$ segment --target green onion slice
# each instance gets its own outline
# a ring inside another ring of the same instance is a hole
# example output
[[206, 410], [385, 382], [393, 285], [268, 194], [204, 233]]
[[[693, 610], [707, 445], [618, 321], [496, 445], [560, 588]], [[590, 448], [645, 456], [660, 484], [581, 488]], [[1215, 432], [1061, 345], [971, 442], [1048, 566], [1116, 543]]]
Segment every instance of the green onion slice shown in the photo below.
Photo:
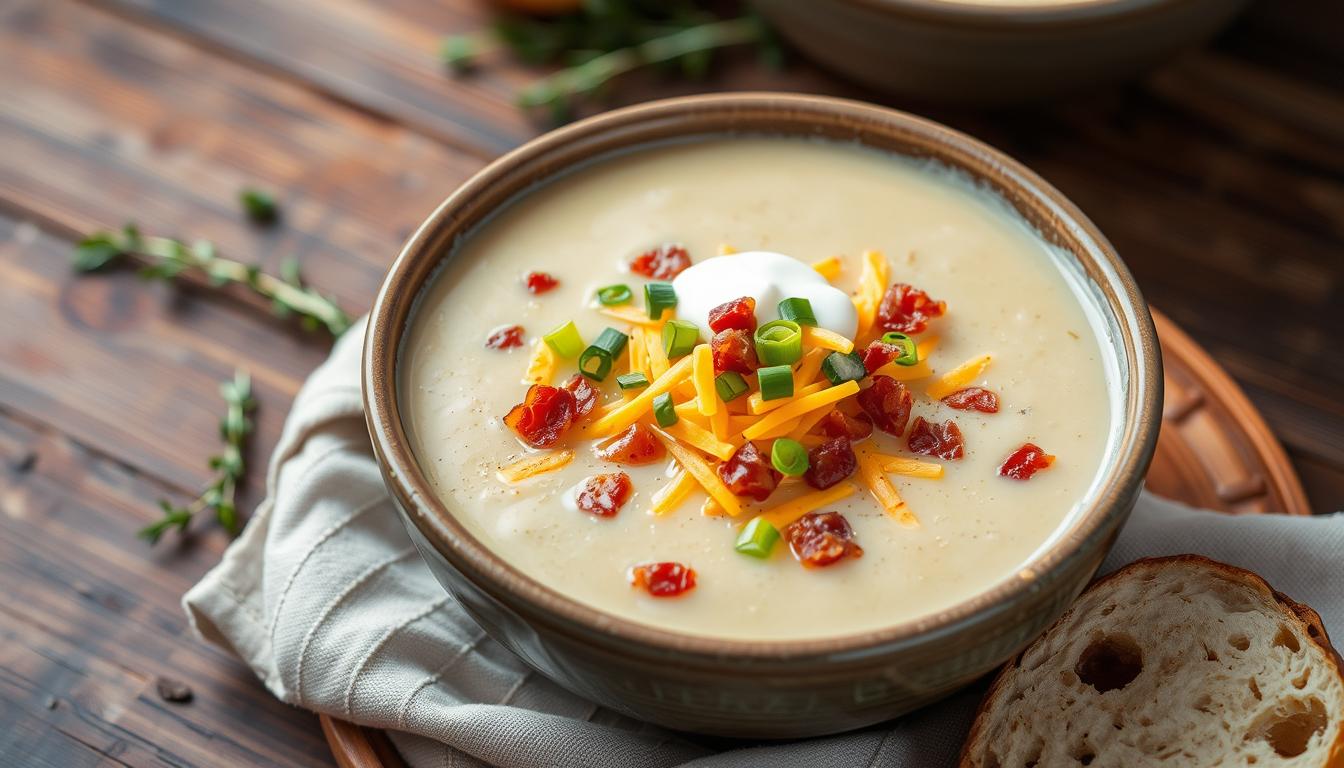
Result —
[[598, 301], [601, 305], [608, 306], [624, 304], [630, 302], [632, 298], [632, 293], [630, 287], [624, 284], [609, 285], [597, 290], [596, 296]]
[[724, 402], [729, 402], [747, 393], [749, 387], [743, 376], [735, 371], [726, 371], [715, 377], [715, 387], [719, 398]]
[[783, 299], [778, 306], [778, 313], [782, 319], [792, 321], [802, 326], [817, 326], [817, 321], [809, 300], [805, 298], [794, 297]]
[[672, 359], [689, 354], [696, 345], [699, 339], [699, 329], [696, 324], [685, 320], [673, 319], [666, 322], [662, 329], [662, 340], [663, 348], [668, 358]]
[[635, 372], [618, 376], [616, 381], [620, 389], [627, 390], [642, 389], [650, 385], [649, 381], [643, 373]]
[[660, 427], [669, 427], [677, 423], [678, 418], [672, 398], [671, 393], [664, 393], [655, 397], [653, 403], [653, 412], [656, 420]]
[[898, 332], [886, 332], [881, 339], [882, 342], [902, 349], [901, 355], [891, 361], [902, 366], [915, 366], [919, 361], [917, 346], [914, 340], [906, 334]]
[[774, 441], [771, 451], [771, 461], [776, 470], [787, 476], [802, 476], [808, 468], [809, 462], [807, 449], [800, 442], [786, 438], [779, 438]]
[[777, 320], [760, 325], [755, 331], [755, 346], [758, 359], [767, 366], [782, 365], [790, 365], [798, 361], [802, 355], [802, 335], [800, 325], [792, 320]]
[[661, 318], [664, 310], [674, 308], [678, 305], [675, 291], [671, 283], [656, 282], [646, 284], [644, 288], [646, 305], [649, 317], [656, 320]]
[[[615, 329], [610, 327], [603, 330], [595, 342], [586, 348], [580, 356], [578, 366], [581, 373], [585, 376], [599, 382], [605, 379], [610, 372], [615, 359], [623, 350], [628, 340], [626, 335]], [[592, 364], [596, 360], [596, 365]]]
[[584, 351], [584, 342], [576, 326], [572, 320], [544, 335], [543, 339], [557, 355], [563, 358], [574, 358]]
[[760, 516], [751, 520], [741, 531], [734, 547], [737, 552], [762, 559], [767, 558], [780, 538], [779, 531], [769, 522]]
[[761, 368], [757, 370], [759, 389], [763, 400], [770, 400], [791, 397], [794, 391], [792, 366], [785, 364]]
[[867, 372], [861, 357], [857, 352], [851, 352], [847, 354], [832, 351], [822, 362], [821, 370], [828, 380], [834, 385], [838, 385], [848, 381], [858, 381], [864, 378]]

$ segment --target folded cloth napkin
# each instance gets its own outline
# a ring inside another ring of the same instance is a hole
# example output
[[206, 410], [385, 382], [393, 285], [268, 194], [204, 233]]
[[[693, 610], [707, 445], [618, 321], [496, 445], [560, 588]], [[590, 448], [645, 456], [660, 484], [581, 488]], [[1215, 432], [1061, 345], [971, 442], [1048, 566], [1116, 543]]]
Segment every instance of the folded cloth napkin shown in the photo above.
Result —
[[[508, 768], [578, 768], [787, 766], [942, 766], [953, 765], [980, 691], [966, 691], [912, 715], [860, 732], [787, 744], [725, 748], [640, 723], [578, 698], [533, 672], [501, 646], [488, 638], [443, 590], [418, 557], [386, 493], [372, 454], [362, 414], [359, 365], [362, 325], [355, 326], [337, 344], [329, 360], [313, 373], [298, 395], [268, 470], [267, 497], [221, 562], [184, 596], [184, 606], [198, 634], [240, 655], [278, 698], [293, 704], [392, 732], [393, 741], [411, 766], [504, 766]], [[1140, 557], [1195, 552], [1260, 572], [1277, 589], [1318, 609], [1333, 636], [1344, 637], [1344, 515], [1312, 518], [1234, 517], [1194, 510], [1151, 496], [1144, 496], [1103, 567], [1108, 571]]]

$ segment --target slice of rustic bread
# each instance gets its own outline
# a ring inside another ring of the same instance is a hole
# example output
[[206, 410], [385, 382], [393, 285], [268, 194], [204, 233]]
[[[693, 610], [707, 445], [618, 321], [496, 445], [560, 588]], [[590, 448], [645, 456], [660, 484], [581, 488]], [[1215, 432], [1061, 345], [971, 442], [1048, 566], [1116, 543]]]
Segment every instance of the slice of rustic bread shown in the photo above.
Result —
[[962, 753], [961, 768], [1107, 768], [1249, 766], [1260, 768], [1344, 766], [1344, 662], [1331, 646], [1317, 613], [1277, 593], [1256, 574], [1194, 555], [1141, 560], [1106, 577], [1090, 587], [1064, 616], [1001, 671], [982, 703]]

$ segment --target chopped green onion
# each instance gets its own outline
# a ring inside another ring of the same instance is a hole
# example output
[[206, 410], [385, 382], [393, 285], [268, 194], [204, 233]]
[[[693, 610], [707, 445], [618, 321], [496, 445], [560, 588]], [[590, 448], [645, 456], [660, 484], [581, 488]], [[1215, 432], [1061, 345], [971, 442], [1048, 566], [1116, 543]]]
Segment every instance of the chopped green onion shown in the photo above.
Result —
[[661, 318], [664, 310], [676, 308], [677, 304], [677, 297], [672, 284], [659, 282], [645, 284], [644, 288], [646, 305], [649, 317], [656, 320]]
[[543, 336], [544, 340], [559, 357], [566, 358], [574, 358], [584, 351], [584, 343], [580, 334], [573, 321], [570, 321]]
[[671, 393], [664, 393], [655, 397], [653, 403], [653, 413], [658, 424], [662, 427], [669, 427], [677, 423], [678, 418], [672, 398]]
[[809, 460], [807, 449], [800, 442], [787, 438], [779, 438], [774, 441], [771, 451], [771, 462], [775, 469], [785, 475], [795, 477], [803, 475], [808, 468]]
[[792, 366], [786, 364], [761, 368], [757, 370], [759, 389], [763, 400], [770, 400], [791, 397], [794, 391]]
[[778, 306], [778, 313], [782, 319], [792, 321], [803, 326], [814, 326], [818, 324], [809, 300], [805, 298], [794, 297], [783, 299]]
[[915, 366], [919, 361], [917, 346], [914, 340], [906, 334], [898, 332], [886, 332], [881, 339], [882, 342], [902, 349], [902, 354], [893, 360], [895, 364], [903, 366]]
[[748, 385], [742, 375], [733, 371], [726, 371], [715, 377], [715, 387], [720, 400], [727, 403], [747, 393]]
[[598, 289], [596, 296], [598, 301], [601, 305], [608, 306], [623, 304], [630, 302], [632, 298], [632, 293], [628, 285], [622, 284], [618, 284], [608, 286]]
[[768, 521], [762, 517], [758, 517], [751, 520], [741, 531], [734, 547], [737, 552], [763, 559], [768, 557], [780, 537], [779, 531]]
[[[615, 329], [610, 327], [603, 330], [595, 342], [586, 348], [579, 358], [579, 370], [585, 376], [599, 382], [605, 379], [610, 372], [615, 358], [622, 352], [628, 340], [626, 335]], [[598, 360], [595, 368], [589, 365], [592, 360]]]
[[688, 354], [692, 351], [699, 339], [699, 329], [696, 324], [685, 320], [673, 319], [666, 322], [662, 329], [662, 343], [664, 351], [669, 359], [680, 357]]
[[755, 346], [758, 359], [767, 366], [782, 365], [792, 365], [802, 357], [802, 336], [799, 324], [790, 320], [776, 320], [759, 326], [755, 333]]
[[618, 376], [616, 381], [620, 389], [627, 390], [642, 389], [649, 386], [650, 382], [643, 373], [635, 372]]
[[833, 351], [823, 360], [821, 368], [822, 372], [833, 385], [838, 385], [848, 381], [859, 381], [868, 373], [860, 355], [856, 352], [851, 352], [847, 354]]

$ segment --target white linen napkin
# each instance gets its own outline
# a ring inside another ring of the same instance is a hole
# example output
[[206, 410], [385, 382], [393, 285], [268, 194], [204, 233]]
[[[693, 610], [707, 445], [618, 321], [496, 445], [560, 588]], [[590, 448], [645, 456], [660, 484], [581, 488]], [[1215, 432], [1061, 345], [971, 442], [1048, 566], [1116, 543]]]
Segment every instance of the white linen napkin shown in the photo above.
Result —
[[[508, 768], [751, 767], [952, 766], [981, 691], [975, 688], [901, 719], [855, 733], [800, 742], [755, 747], [700, 741], [631, 720], [572, 695], [535, 673], [483, 633], [441, 587], [419, 559], [387, 495], [371, 452], [362, 413], [359, 364], [363, 324], [348, 331], [299, 393], [267, 472], [267, 496], [219, 564], [185, 595], [182, 603], [197, 633], [243, 658], [276, 696], [286, 702], [392, 732], [393, 740], [411, 766], [502, 766]], [[1139, 557], [1194, 552], [1257, 571], [1279, 590], [1319, 610], [1331, 635], [1344, 639], [1344, 513], [1313, 518], [1235, 517], [1194, 510], [1145, 494], [1102, 569], [1111, 570]]]

